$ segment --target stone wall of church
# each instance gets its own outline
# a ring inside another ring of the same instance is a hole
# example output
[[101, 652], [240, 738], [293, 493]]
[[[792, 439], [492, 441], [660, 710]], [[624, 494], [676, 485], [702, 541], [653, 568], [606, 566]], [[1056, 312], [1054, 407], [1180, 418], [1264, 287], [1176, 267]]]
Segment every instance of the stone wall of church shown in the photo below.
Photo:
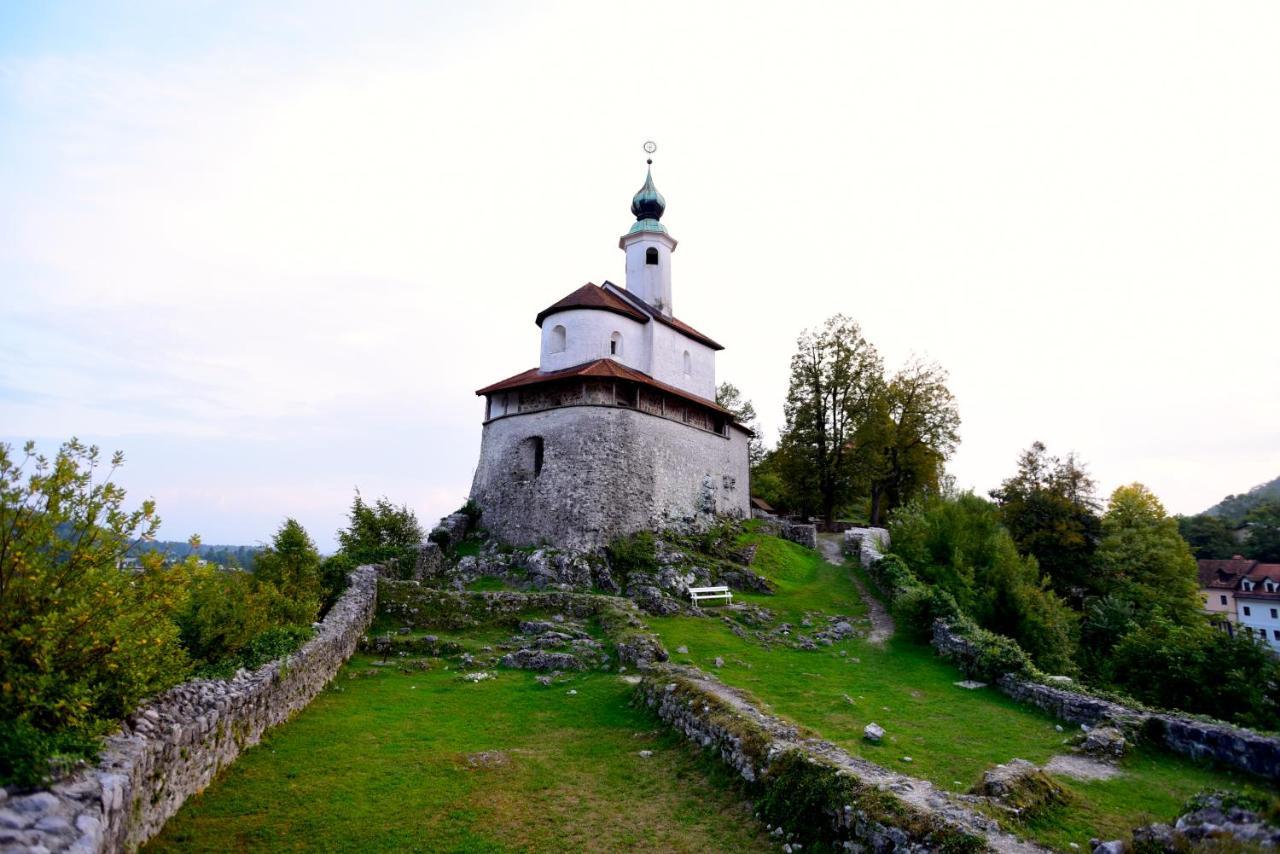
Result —
[[570, 406], [494, 419], [484, 426], [481, 451], [470, 497], [483, 509], [480, 525], [502, 541], [518, 546], [544, 543], [567, 549], [593, 549], [607, 544], [612, 538], [640, 530], [704, 524], [719, 514], [749, 516], [747, 435], [731, 426], [727, 437], [642, 412], [614, 407]]

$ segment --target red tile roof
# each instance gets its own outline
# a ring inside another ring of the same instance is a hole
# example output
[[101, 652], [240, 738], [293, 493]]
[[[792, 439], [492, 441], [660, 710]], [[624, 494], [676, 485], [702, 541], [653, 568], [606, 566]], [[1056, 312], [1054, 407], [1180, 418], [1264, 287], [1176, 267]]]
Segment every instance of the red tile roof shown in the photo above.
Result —
[[1221, 560], [1197, 560], [1199, 581], [1201, 588], [1235, 589], [1239, 585], [1239, 581], [1253, 569], [1257, 562], [1252, 560], [1236, 557], [1231, 559]]
[[620, 296], [652, 318], [715, 350], [723, 350], [724, 347], [687, 324], [671, 316], [664, 314], [634, 295], [610, 282], [606, 281], [603, 288], [616, 296]]
[[587, 283], [545, 309], [536, 316], [536, 324], [541, 327], [545, 318], [553, 313], [574, 309], [594, 309], [612, 312], [643, 323], [648, 321], [648, 315], [617, 296], [606, 288]]
[[477, 395], [488, 395], [496, 392], [529, 387], [566, 379], [586, 377], [625, 380], [663, 391], [726, 415], [733, 421], [733, 415], [715, 402], [659, 381], [644, 373], [626, 366], [611, 358], [603, 358], [562, 370], [543, 373], [536, 367], [475, 391]]

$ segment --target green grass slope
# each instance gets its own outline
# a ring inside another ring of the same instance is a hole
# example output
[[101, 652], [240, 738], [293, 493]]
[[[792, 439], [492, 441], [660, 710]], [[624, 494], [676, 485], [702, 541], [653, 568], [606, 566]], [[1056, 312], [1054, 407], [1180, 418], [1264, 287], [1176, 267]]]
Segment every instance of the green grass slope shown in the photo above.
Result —
[[[1074, 733], [1057, 731], [1058, 722], [1035, 709], [1022, 706], [990, 687], [970, 692], [953, 684], [965, 677], [926, 646], [897, 637], [881, 648], [856, 638], [808, 652], [735, 634], [724, 621], [677, 616], [649, 620], [670, 651], [686, 646], [688, 655], [672, 653], [673, 662], [693, 664], [750, 693], [772, 711], [864, 758], [928, 780], [953, 791], [968, 791], [991, 765], [1019, 757], [1040, 764], [1070, 749], [1064, 742]], [[1187, 798], [1204, 788], [1258, 788], [1259, 784], [1238, 774], [1204, 767], [1166, 753], [1141, 751], [1124, 760], [1122, 777], [1089, 783], [1059, 778], [1072, 795], [1070, 804], [1047, 815], [1032, 826], [1010, 828], [1064, 850], [1073, 841], [1084, 847], [1091, 836], [1117, 838], [1141, 823], [1174, 818]], [[865, 606], [851, 604], [850, 568], [828, 565], [818, 554], [788, 542], [749, 533], [744, 540], [761, 544], [752, 568], [774, 581], [779, 591], [775, 597], [740, 597], [772, 608], [780, 619], [795, 623], [804, 612], [862, 614]], [[877, 746], [863, 740], [863, 727], [873, 721], [886, 728], [887, 738]], [[715, 659], [723, 659], [724, 667], [714, 668]]]
[[614, 674], [590, 674], [545, 688], [526, 672], [498, 671], [495, 679], [471, 685], [437, 659], [430, 670], [403, 672], [395, 667], [373, 667], [374, 658], [357, 655], [305, 712], [240, 757], [203, 795], [192, 798], [147, 847], [147, 851], [442, 851], [479, 852], [635, 849], [652, 851], [767, 850], [765, 838], [722, 770], [697, 755], [630, 702], [634, 688]]

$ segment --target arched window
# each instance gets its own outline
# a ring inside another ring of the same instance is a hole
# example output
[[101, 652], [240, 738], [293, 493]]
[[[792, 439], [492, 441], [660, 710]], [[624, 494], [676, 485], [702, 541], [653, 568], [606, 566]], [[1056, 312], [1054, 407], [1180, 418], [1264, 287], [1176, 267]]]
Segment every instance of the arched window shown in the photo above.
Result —
[[549, 352], [554, 353], [564, 352], [566, 348], [567, 339], [565, 327], [562, 325], [557, 325], [551, 330], [550, 337], [550, 347]]
[[610, 340], [610, 355], [618, 356], [622, 355], [623, 340], [620, 332], [616, 331], [612, 333]]
[[690, 376], [692, 372], [692, 361], [690, 352], [686, 350], [683, 354], [683, 371], [686, 376]]
[[659, 254], [657, 248], [653, 247], [649, 247], [646, 251], [646, 265], [658, 265], [659, 261]]

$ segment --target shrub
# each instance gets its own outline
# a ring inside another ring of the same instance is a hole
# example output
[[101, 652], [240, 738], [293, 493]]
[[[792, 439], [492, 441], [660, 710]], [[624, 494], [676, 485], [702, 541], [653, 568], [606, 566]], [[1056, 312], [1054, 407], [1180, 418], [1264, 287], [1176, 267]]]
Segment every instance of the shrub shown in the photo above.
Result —
[[321, 559], [310, 537], [299, 523], [290, 518], [286, 520], [274, 536], [270, 545], [257, 555], [253, 577], [260, 591], [272, 601], [272, 622], [277, 624], [310, 623], [319, 611], [322, 589], [320, 571]]
[[[357, 490], [349, 515], [349, 527], [337, 532], [341, 553], [351, 560], [353, 565], [370, 564], [389, 565], [406, 577], [412, 572], [418, 549], [424, 538], [423, 531], [414, 514], [407, 506], [396, 507], [385, 498], [380, 498], [372, 505], [366, 504]], [[447, 534], [441, 548], [449, 546]], [[439, 541], [433, 530], [432, 541]]]
[[91, 758], [98, 752], [99, 739], [78, 730], [53, 733], [42, 731], [25, 719], [0, 720], [0, 780], [8, 787], [33, 788], [42, 784], [51, 776], [57, 776], [71, 768], [77, 761]]
[[473, 530], [477, 527], [483, 512], [480, 507], [474, 500], [468, 499], [458, 512], [466, 516], [468, 523], [468, 529]]
[[606, 556], [612, 573], [620, 579], [620, 583], [625, 588], [627, 580], [633, 572], [644, 572], [657, 570], [656, 547], [654, 535], [648, 531], [642, 531], [625, 537], [616, 538], [606, 548]]
[[314, 636], [314, 630], [309, 626], [275, 626], [264, 630], [238, 649], [234, 655], [227, 656], [198, 670], [198, 675], [207, 678], [230, 678], [239, 669], [254, 670], [269, 662], [293, 653]]
[[126, 492], [109, 479], [124, 461], [115, 453], [105, 477], [94, 481], [100, 465], [98, 450], [71, 439], [50, 460], [36, 453], [29, 442], [19, 462], [8, 445], [0, 444], [0, 675], [0, 721], [6, 721], [3, 783], [18, 781], [28, 785], [48, 773], [48, 759], [68, 750], [80, 750], [145, 697], [182, 680], [190, 669], [172, 617], [185, 600], [187, 565], [165, 566], [159, 553], [142, 553], [136, 567], [125, 569], [133, 542], [153, 538], [159, 524], [152, 501], [131, 512], [123, 507]]
[[[945, 610], [951, 603], [986, 629], [1015, 639], [1041, 666], [1060, 672], [1073, 672], [1077, 616], [1049, 587], [1034, 558], [1021, 556], [1008, 533], [1001, 524], [996, 506], [968, 492], [953, 498], [935, 498], [925, 503], [914, 503], [896, 512], [889, 526], [894, 553], [903, 559], [919, 582], [952, 595], [952, 603], [934, 602], [932, 606]], [[929, 616], [923, 602], [912, 601], [912, 613], [919, 611], [923, 620]]]

